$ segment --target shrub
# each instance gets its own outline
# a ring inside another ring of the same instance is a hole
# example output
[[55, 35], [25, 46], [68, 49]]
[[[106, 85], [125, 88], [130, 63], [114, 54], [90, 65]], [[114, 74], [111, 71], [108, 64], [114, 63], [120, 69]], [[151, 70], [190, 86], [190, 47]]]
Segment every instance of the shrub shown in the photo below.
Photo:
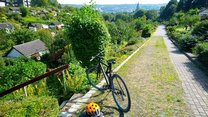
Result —
[[208, 38], [208, 31], [207, 33], [208, 27], [208, 20], [205, 20], [199, 23], [199, 24], [195, 26], [192, 32], [192, 34], [199, 36], [203, 36], [204, 39]]
[[16, 58], [12, 59], [6, 59], [5, 61], [6, 67], [5, 67], [2, 69], [0, 69], [0, 80], [1, 78], [0, 82], [1, 88], [0, 86], [0, 91], [5, 90], [21, 83], [31, 79], [34, 78], [34, 77], [42, 74], [45, 73], [46, 69], [46, 65], [40, 62], [36, 62], [36, 61], [25, 58]]
[[129, 40], [126, 46], [133, 45], [139, 42], [138, 38], [133, 38]]
[[147, 28], [144, 28], [143, 32], [142, 30], [142, 35], [141, 36], [145, 38], [146, 38], [151, 36], [151, 34], [150, 30], [151, 32], [150, 28], [146, 27]]
[[24, 99], [5, 101], [0, 100], [0, 116], [3, 117], [39, 117], [57, 117], [57, 116], [59, 112], [59, 108], [58, 103], [56, 99], [48, 96], [46, 97], [41, 97], [31, 96], [33, 97], [28, 97]]
[[176, 26], [169, 26], [166, 28], [168, 32], [175, 32], [176, 30]]
[[194, 49], [194, 53], [198, 55], [198, 60], [202, 62], [204, 65], [208, 66], [208, 42], [203, 42], [205, 43], [201, 43], [197, 44], [195, 48]]
[[68, 23], [69, 27], [68, 28], [68, 37], [71, 41], [75, 56], [76, 56], [77, 60], [81, 61], [83, 66], [90, 66], [91, 63], [90, 62], [91, 57], [95, 55], [99, 52], [103, 50], [107, 47], [110, 37], [110, 36], [106, 27], [104, 24], [102, 17], [95, 9], [95, 8], [89, 6], [85, 6], [81, 8], [80, 11], [72, 16], [72, 20], [69, 22]]
[[180, 46], [182, 50], [187, 51], [191, 51], [194, 46], [195, 48], [195, 46], [198, 42], [200, 39], [199, 37], [190, 35], [191, 34], [183, 34], [185, 35], [181, 35], [183, 36], [179, 38], [178, 43], [179, 41], [179, 46]]

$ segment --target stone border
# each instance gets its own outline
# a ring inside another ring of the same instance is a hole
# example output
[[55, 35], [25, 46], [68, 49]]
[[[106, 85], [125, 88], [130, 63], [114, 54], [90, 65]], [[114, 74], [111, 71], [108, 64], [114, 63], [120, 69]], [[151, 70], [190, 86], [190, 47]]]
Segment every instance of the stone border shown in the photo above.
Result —
[[[83, 97], [76, 99], [74, 104], [69, 108], [71, 109], [67, 109], [67, 112], [61, 112], [59, 115], [59, 117], [69, 117], [73, 116], [80, 107], [85, 103], [87, 103], [90, 98], [97, 90], [96, 88], [92, 88], [91, 90], [86, 93]], [[113, 70], [113, 72], [117, 72], [123, 65], [137, 53], [142, 48], [151, 40], [151, 37], [135, 51], [125, 60], [117, 67]], [[96, 86], [100, 87], [104, 85], [105, 81], [104, 79]]]

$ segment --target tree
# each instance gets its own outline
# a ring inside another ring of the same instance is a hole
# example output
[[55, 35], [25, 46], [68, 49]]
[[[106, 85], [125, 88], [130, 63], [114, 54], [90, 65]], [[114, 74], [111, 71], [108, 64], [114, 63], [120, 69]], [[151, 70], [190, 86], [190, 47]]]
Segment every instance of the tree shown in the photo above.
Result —
[[22, 14], [21, 13], [22, 17], [26, 17], [27, 16], [29, 12], [27, 8], [22, 5], [20, 8], [20, 11]]
[[126, 13], [117, 13], [115, 17], [115, 20], [120, 20], [120, 19], [124, 21], [131, 21], [132, 17], [128, 14]]
[[176, 11], [178, 12], [182, 10], [185, 10], [186, 8], [186, 3], [185, 5], [186, 1], [187, 0], [180, 0], [177, 7]]
[[170, 0], [168, 4], [167, 4], [165, 8], [161, 13], [160, 15], [160, 19], [167, 20], [169, 20], [175, 12], [176, 10], [177, 4], [177, 0]]
[[40, 38], [39, 39], [43, 41], [49, 49], [50, 46], [51, 47], [52, 42], [53, 44], [53, 39], [52, 35], [50, 31], [45, 29], [41, 29], [37, 31], [37, 33]]
[[88, 68], [91, 64], [89, 60], [91, 59], [91, 57], [95, 55], [99, 52], [106, 49], [107, 46], [109, 42], [110, 36], [106, 27], [103, 21], [102, 20], [102, 16], [97, 12], [96, 8], [92, 5], [88, 6], [83, 6], [78, 13], [72, 15], [72, 18], [70, 22], [68, 22], [68, 39], [71, 40], [72, 47], [75, 55], [78, 60], [81, 61], [83, 66], [88, 66]]
[[11, 34], [12, 38], [15, 42], [16, 44], [20, 44], [31, 41], [36, 39], [40, 39], [39, 38], [38, 34], [34, 31], [28, 29], [22, 28], [24, 29], [15, 29], [15, 31]]
[[134, 15], [134, 18], [137, 18], [145, 16], [145, 10], [141, 9], [137, 11], [136, 11]]
[[195, 23], [196, 24], [200, 19], [200, 16], [198, 14], [194, 15], [190, 14], [190, 12], [189, 12], [185, 15], [184, 26], [185, 24], [187, 30], [188, 25], [191, 29]]
[[104, 13], [102, 14], [105, 21], [112, 21], [114, 18], [115, 17], [111, 14], [107, 13]]
[[140, 17], [142, 18], [137, 18], [135, 21], [135, 27], [137, 31], [142, 30], [145, 28], [146, 22], [146, 18], [144, 17]]
[[58, 7], [59, 5], [57, 1], [58, 0], [31, 0], [31, 6], [45, 7], [49, 6], [53, 6]]
[[12, 39], [9, 34], [7, 34], [5, 30], [0, 30], [0, 36], [1, 34], [0, 39], [0, 56], [3, 56], [8, 50], [12, 48], [13, 45], [15, 45], [15, 43]]
[[157, 11], [155, 10], [150, 10], [146, 11], [145, 15], [147, 19], [152, 20], [156, 20], [156, 19], [158, 15]]

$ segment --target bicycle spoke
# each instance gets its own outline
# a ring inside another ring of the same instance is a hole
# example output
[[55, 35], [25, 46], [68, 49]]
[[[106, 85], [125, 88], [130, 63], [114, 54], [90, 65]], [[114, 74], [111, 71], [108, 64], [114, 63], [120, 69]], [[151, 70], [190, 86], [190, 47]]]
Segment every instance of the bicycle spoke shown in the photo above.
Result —
[[125, 83], [120, 76], [116, 74], [116, 76], [114, 73], [113, 78], [113, 87], [112, 91], [113, 97], [116, 103], [120, 110], [122, 110], [124, 112], [128, 112], [130, 108], [131, 103], [130, 98], [130, 96], [127, 88], [125, 84]]

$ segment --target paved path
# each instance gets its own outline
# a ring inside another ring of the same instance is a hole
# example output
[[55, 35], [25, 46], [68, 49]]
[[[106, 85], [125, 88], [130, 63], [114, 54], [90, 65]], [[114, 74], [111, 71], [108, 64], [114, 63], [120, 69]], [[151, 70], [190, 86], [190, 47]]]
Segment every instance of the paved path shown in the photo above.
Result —
[[165, 32], [164, 26], [159, 26], [159, 27], [156, 32], [155, 35], [162, 36], [164, 37], [167, 48], [170, 54], [169, 55], [182, 82], [182, 84], [185, 94], [185, 98], [187, 101], [188, 105], [191, 109], [194, 114], [194, 116], [199, 117], [208, 117], [208, 77], [199, 69], [183, 54], [179, 51], [177, 47], [170, 41], [166, 35], [166, 30]]

